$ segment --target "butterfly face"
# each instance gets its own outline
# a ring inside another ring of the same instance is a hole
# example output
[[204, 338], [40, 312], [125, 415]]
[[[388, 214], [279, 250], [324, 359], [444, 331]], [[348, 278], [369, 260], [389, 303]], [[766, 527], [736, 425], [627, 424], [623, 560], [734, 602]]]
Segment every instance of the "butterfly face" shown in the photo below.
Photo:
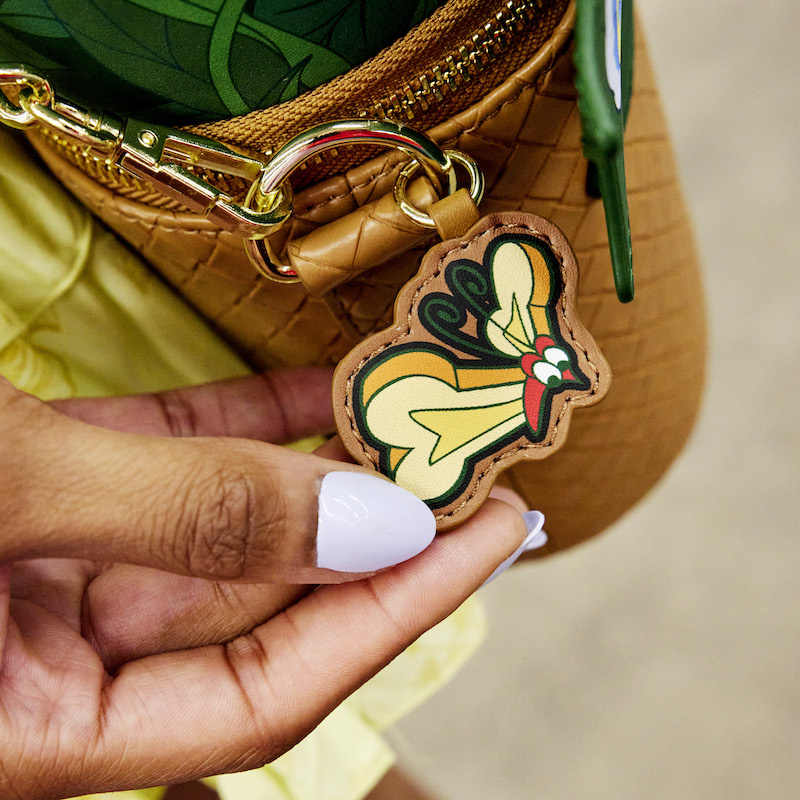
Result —
[[[436, 269], [413, 285], [407, 332], [399, 337], [395, 328], [366, 343], [373, 351], [350, 376], [345, 403], [351, 412], [351, 433], [357, 437], [362, 455], [367, 452], [383, 472], [444, 515], [464, 501], [499, 461], [509, 463], [519, 455], [551, 448], [569, 402], [589, 395], [599, 385], [582, 347], [577, 347], [567, 315], [562, 266], [549, 243], [530, 231], [495, 232], [493, 237], [478, 237], [480, 247], [462, 247]], [[387, 346], [380, 343], [387, 334], [393, 334]]]

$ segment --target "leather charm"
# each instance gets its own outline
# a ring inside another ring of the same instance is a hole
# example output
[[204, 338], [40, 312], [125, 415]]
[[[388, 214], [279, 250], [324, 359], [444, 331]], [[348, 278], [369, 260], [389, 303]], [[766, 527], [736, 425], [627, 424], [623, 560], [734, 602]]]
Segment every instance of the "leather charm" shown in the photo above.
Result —
[[498, 472], [521, 459], [541, 459], [556, 451], [564, 443], [572, 408], [597, 403], [609, 389], [610, 369], [574, 311], [579, 267], [565, 237], [551, 222], [519, 211], [486, 216], [461, 237], [441, 243], [426, 253], [418, 275], [400, 291], [395, 305], [395, 325], [365, 340], [338, 365], [334, 385], [334, 405], [339, 433], [350, 454], [360, 463], [375, 468], [424, 500], [434, 512], [439, 530], [449, 529], [469, 518], [487, 496]]

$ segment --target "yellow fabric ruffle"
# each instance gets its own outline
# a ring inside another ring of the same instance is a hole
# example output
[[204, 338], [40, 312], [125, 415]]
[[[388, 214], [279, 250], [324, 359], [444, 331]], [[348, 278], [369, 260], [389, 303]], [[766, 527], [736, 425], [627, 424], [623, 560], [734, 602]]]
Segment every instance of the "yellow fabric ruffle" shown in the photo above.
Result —
[[[133, 254], [84, 210], [36, 163], [16, 135], [0, 129], [0, 368], [0, 372], [19, 388], [46, 399], [153, 391], [247, 374], [249, 369], [224, 341]], [[206, 779], [223, 800], [358, 800], [368, 793], [395, 759], [380, 733], [438, 689], [476, 649], [485, 635], [486, 621], [479, 602], [472, 600], [428, 633], [332, 713], [312, 734], [281, 758], [261, 769]], [[95, 800], [160, 800], [166, 789], [154, 788], [87, 796]]]

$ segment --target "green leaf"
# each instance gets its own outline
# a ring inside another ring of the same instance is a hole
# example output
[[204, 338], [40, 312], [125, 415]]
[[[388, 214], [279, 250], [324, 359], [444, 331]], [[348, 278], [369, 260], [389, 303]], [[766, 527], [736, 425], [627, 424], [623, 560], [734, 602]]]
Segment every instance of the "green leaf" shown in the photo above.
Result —
[[129, 4], [151, 11], [163, 16], [188, 22], [209, 26], [213, 25], [219, 9], [220, 0], [128, 0]]
[[403, 35], [415, 24], [443, 4], [443, 0], [307, 0], [299, 3], [295, 0], [253, 0], [253, 18], [291, 33], [295, 36], [323, 46], [336, 54], [350, 66], [359, 64], [371, 57]]
[[88, 105], [169, 124], [226, 117], [290, 99], [338, 75], [371, 56], [440, 4], [442, 0], [310, 0], [298, 4], [297, 0], [53, 0], [0, 0], [0, 57], [10, 61], [24, 61], [48, 73], [63, 96]]
[[36, 70], [47, 72], [51, 72], [60, 68], [60, 64], [36, 50], [22, 42], [15, 36], [8, 33], [0, 23], [0, 62], [25, 64]]
[[7, 0], [0, 4], [0, 20], [4, 26], [10, 29], [47, 38], [62, 38], [69, 35], [63, 26], [53, 15], [45, 0]]
[[[130, 0], [131, 3], [173, 18], [213, 27], [220, 26], [217, 42], [209, 56], [215, 85], [232, 103], [250, 93], [242, 89], [242, 82], [248, 83], [260, 76], [268, 85], [296, 83], [296, 77], [304, 86], [316, 86], [346, 71], [352, 64], [327, 48], [275, 25], [271, 25], [245, 12], [251, 0], [192, 0]], [[232, 40], [229, 19], [234, 16], [234, 10], [239, 11], [235, 33], [258, 41], [275, 50], [286, 61], [286, 69], [279, 74], [267, 69], [265, 64], [253, 60], [244, 70], [234, 70], [228, 83], [222, 66], [226, 63], [223, 44], [227, 43], [230, 63], [239, 53], [230, 44]], [[258, 70], [252, 67], [258, 63]], [[301, 68], [298, 76], [297, 67]]]
[[[103, 82], [108, 93], [105, 103], [113, 109], [116, 101], [113, 89], [114, 78], [160, 98], [178, 100], [191, 107], [202, 108], [208, 104], [210, 83], [207, 72], [191, 58], [183, 59], [182, 55], [195, 48], [207, 50], [208, 28], [178, 22], [178, 28], [160, 16], [144, 9], [133, 7], [122, 0], [91, 0], [77, 4], [69, 0], [50, 0], [51, 7], [74, 41], [105, 74]], [[77, 69], [79, 62], [76, 57], [74, 82], [80, 87], [79, 81], [85, 80], [85, 74]], [[180, 41], [181, 48], [173, 48], [173, 40]]]
[[250, 35], [257, 35], [266, 43], [277, 49], [291, 66], [303, 65], [301, 80], [307, 86], [314, 87], [347, 71], [351, 64], [331, 50], [316, 43], [249, 17], [245, 16], [242, 25], [243, 31]]
[[225, 0], [213, 25], [209, 49], [209, 65], [212, 80], [216, 90], [229, 112], [234, 115], [246, 114], [250, 109], [237, 90], [230, 72], [230, 61], [235, 33], [243, 10], [247, 0]]

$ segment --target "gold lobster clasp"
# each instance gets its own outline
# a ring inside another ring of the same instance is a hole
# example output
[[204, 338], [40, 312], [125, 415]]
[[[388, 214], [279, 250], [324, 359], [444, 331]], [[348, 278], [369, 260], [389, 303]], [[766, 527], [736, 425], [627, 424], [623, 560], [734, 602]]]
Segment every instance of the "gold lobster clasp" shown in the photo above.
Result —
[[201, 214], [223, 229], [235, 232], [246, 238], [264, 236], [271, 233], [291, 216], [293, 195], [289, 183], [283, 183], [257, 210], [235, 203], [232, 198], [191, 171], [187, 166], [244, 178], [257, 185], [267, 162], [254, 155], [242, 154], [218, 142], [171, 128], [130, 119], [125, 126], [115, 161], [124, 170], [151, 183], [163, 194], [177, 200], [191, 210]]
[[[378, 145], [398, 150], [412, 160], [400, 173], [395, 186], [395, 198], [400, 209], [424, 228], [434, 227], [431, 219], [410, 204], [405, 196], [408, 179], [417, 169], [423, 169], [442, 196], [457, 191], [456, 163], [466, 169], [470, 179], [470, 193], [475, 203], [479, 203], [483, 192], [483, 175], [474, 160], [459, 151], [446, 151], [428, 137], [412, 128], [386, 120], [348, 119], [329, 122], [308, 129], [284, 144], [271, 156], [240, 151], [219, 142], [167, 126], [95, 112], [57, 99], [48, 80], [22, 64], [0, 64], [0, 122], [19, 128], [31, 128], [37, 125], [54, 137], [62, 137], [79, 146], [85, 154], [149, 182], [156, 190], [225, 230], [241, 235], [252, 264], [265, 276], [282, 281], [297, 281], [297, 276], [289, 266], [281, 264], [273, 252], [268, 238], [292, 215], [293, 193], [289, 178], [294, 171], [322, 152], [348, 145]], [[241, 204], [206, 179], [202, 171], [243, 178], [251, 186]]]
[[245, 238], [266, 236], [288, 219], [292, 209], [292, 193], [288, 182], [280, 187], [254, 209], [242, 206], [191, 169], [200, 169], [241, 177], [257, 185], [267, 162], [266, 157], [240, 153], [218, 142], [165, 126], [130, 119], [125, 121], [113, 115], [95, 112], [57, 99], [49, 82], [25, 65], [0, 64], [0, 122], [16, 128], [28, 129], [38, 125], [52, 135], [63, 137], [83, 148], [87, 154], [102, 161], [115, 164], [130, 174], [148, 181], [160, 192], [205, 217], [223, 229], [237, 233]]

